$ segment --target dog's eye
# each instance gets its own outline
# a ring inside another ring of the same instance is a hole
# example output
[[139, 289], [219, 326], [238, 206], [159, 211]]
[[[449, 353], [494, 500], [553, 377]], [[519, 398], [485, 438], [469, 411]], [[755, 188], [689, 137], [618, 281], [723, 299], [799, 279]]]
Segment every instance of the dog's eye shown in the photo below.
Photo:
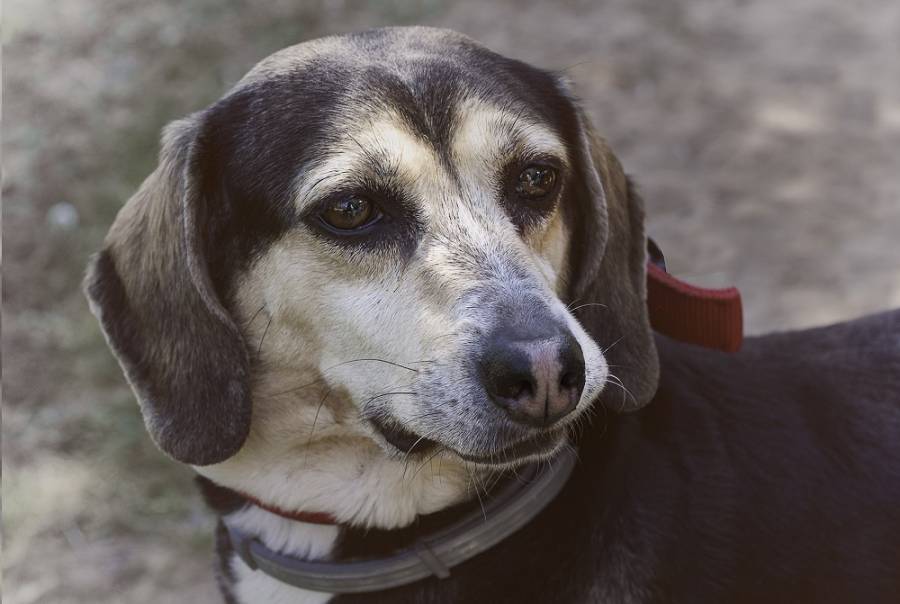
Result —
[[353, 231], [374, 223], [382, 216], [373, 203], [367, 199], [357, 196], [347, 196], [329, 203], [320, 214], [320, 219], [328, 226], [337, 231]]
[[515, 191], [518, 196], [525, 199], [532, 200], [540, 199], [548, 195], [554, 191], [557, 180], [557, 171], [553, 167], [545, 165], [529, 165], [522, 170], [519, 175], [515, 187]]

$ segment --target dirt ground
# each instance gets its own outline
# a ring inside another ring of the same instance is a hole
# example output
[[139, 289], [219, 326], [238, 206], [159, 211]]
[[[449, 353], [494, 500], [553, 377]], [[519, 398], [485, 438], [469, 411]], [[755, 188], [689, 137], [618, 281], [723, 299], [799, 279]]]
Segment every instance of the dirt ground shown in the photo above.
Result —
[[900, 304], [900, 4], [894, 0], [793, 0], [778, 3], [737, 0], [641, 0], [447, 3], [436, 0], [324, 1], [160, 0], [6, 0], [4, 17], [3, 344], [3, 588], [8, 604], [75, 603], [217, 602], [209, 562], [211, 520], [192, 489], [190, 473], [163, 458], [146, 438], [135, 403], [78, 290], [87, 255], [96, 250], [117, 209], [154, 166], [159, 130], [166, 122], [212, 102], [258, 59], [281, 47], [324, 34], [389, 24], [426, 23], [461, 30], [501, 52], [569, 74], [600, 131], [609, 139], [647, 198], [650, 230], [665, 249], [673, 272], [708, 285], [738, 284], [744, 292], [748, 331], [755, 333], [833, 321]]

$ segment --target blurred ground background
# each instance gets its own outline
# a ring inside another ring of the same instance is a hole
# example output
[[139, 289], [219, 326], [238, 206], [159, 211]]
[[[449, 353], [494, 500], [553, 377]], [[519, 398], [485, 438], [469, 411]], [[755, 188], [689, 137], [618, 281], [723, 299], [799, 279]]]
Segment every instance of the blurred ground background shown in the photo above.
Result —
[[824, 323], [900, 304], [900, 4], [894, 0], [793, 0], [775, 3], [734, 0], [640, 0], [456, 3], [433, 0], [328, 1], [6, 0], [4, 13], [3, 234], [4, 409], [3, 426], [4, 597], [8, 604], [218, 602], [209, 567], [211, 522], [193, 491], [190, 473], [163, 458], [146, 438], [135, 403], [78, 290], [88, 253], [97, 249], [117, 209], [154, 167], [159, 130], [166, 122], [212, 102], [256, 61], [280, 47], [313, 37], [386, 24], [423, 23], [457, 28], [502, 52], [545, 67], [568, 70], [597, 125], [637, 179], [648, 202], [650, 232], [661, 242], [674, 272], [708, 285], [738, 284], [744, 291], [748, 331], [757, 332]]

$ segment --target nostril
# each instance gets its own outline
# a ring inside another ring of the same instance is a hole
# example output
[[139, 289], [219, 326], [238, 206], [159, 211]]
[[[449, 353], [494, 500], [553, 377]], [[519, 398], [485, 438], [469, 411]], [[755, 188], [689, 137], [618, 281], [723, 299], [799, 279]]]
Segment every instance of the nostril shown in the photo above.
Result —
[[534, 388], [531, 382], [527, 380], [521, 379], [519, 380], [512, 380], [505, 383], [501, 382], [496, 385], [495, 394], [500, 397], [508, 399], [516, 400], [525, 396], [531, 396], [534, 392]]
[[580, 387], [582, 379], [580, 374], [573, 371], [569, 371], [562, 374], [560, 381], [560, 386], [564, 389], [570, 389]]

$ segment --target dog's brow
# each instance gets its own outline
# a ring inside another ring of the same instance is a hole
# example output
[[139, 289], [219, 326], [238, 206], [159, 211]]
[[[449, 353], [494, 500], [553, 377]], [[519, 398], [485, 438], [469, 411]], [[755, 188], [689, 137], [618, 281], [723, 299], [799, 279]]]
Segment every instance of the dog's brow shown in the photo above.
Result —
[[403, 182], [411, 182], [421, 177], [437, 178], [443, 172], [436, 152], [431, 146], [408, 130], [398, 118], [388, 115], [347, 131], [337, 137], [339, 142], [333, 145], [323, 160], [301, 173], [296, 188], [296, 198], [300, 206], [305, 206], [313, 200], [342, 187], [364, 175], [369, 176], [394, 177]]
[[557, 158], [564, 163], [568, 163], [565, 144], [551, 128], [524, 110], [506, 109], [482, 103], [470, 103], [463, 106], [458, 113], [458, 127], [452, 141], [452, 152], [458, 161], [483, 161], [487, 160], [502, 163], [516, 156], [551, 156]]

